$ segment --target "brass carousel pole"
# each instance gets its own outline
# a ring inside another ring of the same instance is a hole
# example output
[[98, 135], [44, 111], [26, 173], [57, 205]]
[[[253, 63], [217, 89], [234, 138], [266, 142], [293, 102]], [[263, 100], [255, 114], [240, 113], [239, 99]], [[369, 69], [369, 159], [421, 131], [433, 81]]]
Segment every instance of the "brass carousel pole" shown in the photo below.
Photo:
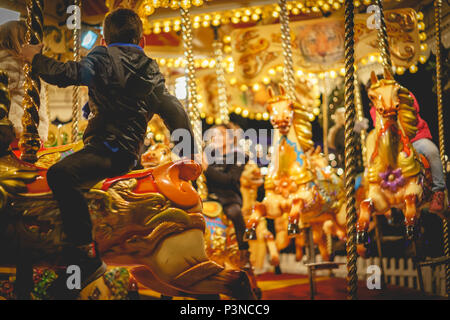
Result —
[[[72, 119], [72, 143], [79, 141], [79, 129], [80, 107], [80, 86], [74, 86], [73, 89], [72, 102], [73, 100]], [[80, 31], [81, 26], [76, 26], [73, 32], [73, 59], [76, 63], [80, 61], [80, 48], [81, 44]], [[74, 5], [80, 8], [81, 4], [81, 0], [74, 0]]]
[[294, 101], [295, 99], [295, 78], [293, 65], [292, 50], [292, 44], [290, 28], [289, 23], [289, 14], [287, 8], [287, 0], [279, 0], [279, 5], [281, 9], [280, 15], [281, 31], [282, 43], [284, 59], [284, 85], [286, 89], [289, 98]]
[[328, 78], [329, 77], [325, 76], [322, 82], [323, 84], [323, 99], [322, 104], [323, 126], [323, 151], [326, 158], [328, 159], [329, 153], [328, 138], [328, 134], [329, 130], [328, 129], [329, 123], [328, 119], [329, 115], [329, 111], [328, 90]]
[[[440, 154], [441, 160], [443, 165], [444, 175], [446, 174], [445, 147], [445, 137], [443, 113], [443, 105], [442, 82], [442, 65], [441, 48], [442, 44], [441, 39], [441, 22], [442, 0], [435, 0], [434, 4], [435, 8], [435, 21], [436, 43], [436, 79], [437, 93], [438, 115], [439, 138]], [[443, 218], [444, 253], [444, 256], [449, 257], [450, 255], [448, 221]], [[450, 273], [448, 261], [445, 265], [446, 279], [446, 291], [447, 297], [449, 297], [450, 285]]]
[[[39, 97], [41, 86], [40, 80], [38, 76], [32, 73], [31, 64], [26, 63], [24, 67], [25, 80], [24, 87], [25, 93], [23, 101], [24, 109], [24, 114], [22, 119], [23, 133], [19, 141], [19, 147], [22, 153], [21, 158], [22, 160], [33, 163], [37, 161], [36, 155], [40, 148], [41, 144], [38, 132], [39, 119], [40, 97]], [[42, 42], [43, 36], [43, 14], [44, 0], [27, 0], [26, 4], [27, 12], [27, 18], [26, 23], [27, 27], [26, 38], [26, 43], [31, 44], [38, 44]]]
[[224, 68], [223, 46], [222, 42], [218, 38], [218, 29], [216, 28], [214, 29], [215, 35], [215, 40], [213, 44], [216, 62], [216, 71], [217, 79], [218, 93], [219, 109], [221, 122], [225, 124], [229, 123], [229, 109], [226, 85], [225, 71]]
[[[185, 52], [187, 76], [188, 86], [188, 111], [194, 135], [194, 140], [199, 154], [201, 155], [203, 151], [202, 144], [203, 141], [202, 136], [202, 126], [200, 112], [198, 105], [197, 87], [195, 75], [195, 64], [193, 52], [193, 38], [192, 23], [189, 9], [180, 7], [181, 14], [182, 34]], [[203, 173], [197, 180], [197, 186], [200, 197], [204, 200], [207, 198], [208, 193], [206, 185], [206, 180]]]
[[51, 115], [49, 105], [49, 84], [45, 83], [44, 84], [43, 88], [44, 90], [44, 102], [46, 109], [47, 116], [50, 124], [51, 120]]
[[347, 267], [348, 273], [347, 277], [348, 285], [348, 299], [354, 300], [357, 299], [357, 283], [358, 279], [357, 272], [356, 230], [356, 223], [357, 217], [355, 203], [355, 172], [356, 162], [355, 145], [356, 143], [354, 130], [356, 114], [354, 95], [354, 5], [352, 0], [345, 0], [345, 95], [345, 105], [346, 111], [345, 115], [346, 119], [345, 126], [345, 187], [346, 203], [347, 225], [347, 242], [346, 246], [347, 254]]
[[[355, 99], [356, 109], [358, 121], [363, 121], [364, 119], [363, 107], [362, 103], [361, 94], [360, 84], [357, 77], [357, 76], [356, 72], [354, 75], [355, 81], [354, 79], [355, 91]], [[367, 135], [365, 130], [361, 130], [360, 134], [361, 148], [362, 158], [363, 162], [363, 166], [366, 167], [367, 162], [366, 155], [367, 150], [366, 145], [366, 137]]]
[[383, 67], [389, 71], [392, 75], [393, 73], [392, 62], [390, 54], [389, 44], [389, 40], [387, 32], [387, 29], [385, 21], [383, 6], [383, 0], [376, 0], [376, 4], [379, 8], [380, 16], [380, 25], [378, 29], [378, 41], [380, 53], [382, 59], [382, 63]]

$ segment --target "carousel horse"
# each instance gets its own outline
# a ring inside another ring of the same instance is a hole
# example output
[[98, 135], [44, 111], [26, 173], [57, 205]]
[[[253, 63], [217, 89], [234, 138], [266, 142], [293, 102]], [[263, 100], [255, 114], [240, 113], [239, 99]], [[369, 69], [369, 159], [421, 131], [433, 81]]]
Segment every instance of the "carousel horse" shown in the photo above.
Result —
[[[110, 265], [127, 267], [135, 279], [144, 286], [168, 296], [190, 296], [222, 294], [239, 299], [254, 299], [247, 274], [239, 271], [225, 269], [208, 258], [205, 251], [205, 221], [203, 217], [201, 199], [191, 184], [201, 173], [201, 166], [193, 161], [185, 161], [169, 162], [155, 168], [132, 172], [124, 176], [93, 182], [85, 187], [85, 195], [90, 209], [94, 236], [103, 260]], [[61, 266], [61, 252], [66, 243], [58, 207], [46, 182], [46, 168], [20, 161], [11, 151], [9, 145], [13, 136], [11, 123], [7, 120], [10, 104], [7, 89], [7, 77], [3, 74], [0, 79], [0, 266]], [[41, 157], [55, 161], [74, 151], [66, 146], [61, 150], [57, 148], [51, 152], [47, 150]]]
[[[255, 269], [260, 269], [263, 267], [265, 258], [267, 253], [269, 254], [269, 260], [271, 265], [275, 266], [279, 266], [279, 253], [276, 246], [273, 234], [267, 229], [267, 221], [263, 218], [261, 218], [255, 231], [257, 239], [249, 241], [251, 262]], [[250, 162], [246, 164], [246, 165], [240, 179], [241, 188], [240, 189], [243, 200], [242, 212], [245, 220], [249, 218], [251, 214], [253, 206], [256, 205], [258, 189], [264, 182], [260, 169], [257, 164]]]
[[[224, 217], [222, 206], [217, 201], [204, 201], [202, 213], [206, 223], [205, 236], [205, 245], [207, 256], [216, 263], [231, 269], [237, 269], [238, 261], [238, 252], [237, 243], [235, 239], [234, 229], [231, 223]], [[165, 143], [155, 143], [141, 156], [141, 161], [144, 168], [153, 168], [169, 162], [176, 158], [175, 155]]]
[[[256, 203], [247, 225], [246, 239], [256, 239], [256, 227], [262, 217], [267, 217], [275, 220], [277, 250], [281, 250], [289, 245], [290, 237], [296, 237], [296, 260], [301, 260], [305, 243], [304, 233], [299, 231], [307, 227], [311, 227], [314, 241], [318, 246], [323, 260], [329, 260], [330, 255], [327, 248], [327, 243], [324, 231], [324, 223], [329, 221], [336, 226], [340, 225], [335, 217], [342, 206], [342, 198], [339, 192], [339, 187], [342, 183], [336, 175], [336, 181], [332, 181], [331, 171], [325, 159], [322, 164], [316, 159], [313, 164], [304, 152], [311, 150], [313, 146], [310, 118], [308, 111], [300, 104], [287, 98], [284, 88], [280, 86], [281, 96], [275, 96], [273, 90], [269, 88], [270, 99], [267, 108], [271, 116], [271, 122], [276, 130], [275, 141], [279, 141], [276, 145], [265, 183], [266, 196], [262, 203]], [[321, 177], [317, 175], [318, 171], [312, 165], [323, 166], [325, 175]], [[320, 153], [316, 158], [325, 158]]]
[[385, 215], [389, 220], [390, 208], [397, 208], [403, 211], [407, 237], [412, 239], [421, 209], [430, 199], [431, 193], [431, 173], [428, 162], [425, 157], [416, 152], [410, 141], [417, 133], [417, 119], [415, 109], [413, 105], [414, 101], [407, 89], [402, 87], [390, 76], [389, 72], [385, 72], [385, 79], [379, 80], [372, 71], [371, 78], [371, 86], [368, 91], [369, 98], [376, 107], [376, 119], [375, 128], [369, 135], [367, 139], [367, 151], [368, 167], [366, 171], [368, 182], [367, 198], [360, 204], [360, 209], [357, 227], [358, 252], [362, 255], [366, 253], [367, 232], [372, 214]]

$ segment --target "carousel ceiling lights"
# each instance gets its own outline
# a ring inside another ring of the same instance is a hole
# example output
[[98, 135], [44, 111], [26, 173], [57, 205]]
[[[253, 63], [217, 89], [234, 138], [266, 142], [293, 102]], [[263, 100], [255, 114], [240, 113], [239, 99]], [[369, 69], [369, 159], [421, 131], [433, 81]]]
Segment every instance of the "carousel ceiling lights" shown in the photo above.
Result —
[[142, 5], [143, 10], [146, 15], [150, 15], [154, 13], [155, 9], [162, 8], [170, 8], [174, 10], [177, 10], [181, 8], [185, 9], [189, 9], [193, 6], [197, 7], [202, 6], [206, 2], [210, 2], [213, 0], [146, 0]]
[[[243, 8], [225, 11], [192, 15], [193, 21], [193, 28], [196, 29], [203, 27], [217, 26], [225, 24], [255, 23], [261, 20], [267, 20], [269, 24], [276, 22], [280, 17], [281, 7], [277, 4], [263, 6]], [[140, 7], [139, 12], [144, 24], [144, 30], [145, 34], [152, 34], [167, 33], [173, 31], [177, 32], [181, 30], [181, 19], [177, 18], [173, 18], [149, 21], [149, 17], [154, 14], [157, 8], [168, 8], [177, 9], [184, 6], [200, 6], [213, 0], [190, 0], [180, 1], [158, 0], [146, 0]], [[308, 15], [327, 15], [342, 8], [343, 0], [298, 0], [296, 1], [289, 1], [286, 6], [288, 12], [291, 16]], [[355, 7], [360, 8], [375, 4], [375, 0], [354, 1]], [[390, 0], [393, 2], [400, 0]]]
[[[201, 27], [218, 26], [224, 24], [235, 24], [257, 22], [263, 19], [268, 19], [274, 22], [280, 17], [281, 7], [277, 4], [269, 5], [255, 7], [243, 8], [220, 12], [207, 13], [195, 15], [192, 15], [193, 21], [193, 28], [197, 29]], [[154, 0], [144, 2], [139, 11], [144, 23], [144, 31], [147, 35], [151, 33], [158, 34], [162, 32], [181, 31], [181, 20], [177, 18], [149, 21], [149, 17], [154, 13], [156, 8], [161, 7], [170, 7], [161, 5], [163, 2], [167, 4], [169, 1]], [[343, 0], [321, 0], [315, 1], [304, 0], [300, 1], [290, 1], [286, 6], [289, 14], [295, 16], [302, 15], [311, 15], [326, 14], [341, 9]], [[160, 6], [154, 6], [154, 1]], [[203, 1], [199, 1], [203, 4]]]

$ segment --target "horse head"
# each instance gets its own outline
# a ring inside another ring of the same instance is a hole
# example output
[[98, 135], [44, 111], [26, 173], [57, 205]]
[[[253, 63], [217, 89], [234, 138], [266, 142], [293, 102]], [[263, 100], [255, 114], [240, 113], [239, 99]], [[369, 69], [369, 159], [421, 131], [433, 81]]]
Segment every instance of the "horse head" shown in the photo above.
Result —
[[389, 72], [385, 72], [385, 79], [378, 80], [374, 72], [372, 72], [371, 77], [371, 85], [368, 91], [368, 95], [375, 108], [377, 113], [381, 118], [383, 122], [397, 121], [398, 112], [399, 108], [399, 90], [401, 87], [392, 77]]
[[279, 130], [282, 135], [286, 135], [288, 134], [293, 122], [294, 110], [294, 104], [292, 100], [287, 97], [284, 87], [280, 85], [280, 95], [276, 96], [272, 88], [269, 87], [268, 91], [270, 98], [267, 104], [267, 109], [270, 115], [270, 121], [274, 128]]
[[171, 152], [170, 148], [166, 145], [162, 143], [158, 143], [153, 145], [152, 145], [147, 152], [142, 155], [142, 163], [145, 169], [146, 168], [153, 168], [159, 165], [161, 165], [171, 161]]
[[416, 111], [413, 105], [414, 101], [410, 94], [409, 90], [402, 87], [395, 81], [386, 69], [384, 79], [378, 80], [374, 72], [371, 75], [371, 85], [368, 91], [368, 95], [376, 110], [377, 117], [375, 126], [377, 134], [376, 143], [371, 159], [372, 163], [377, 156], [387, 166], [395, 168], [399, 165], [405, 167], [409, 165], [403, 164], [399, 164], [399, 154], [403, 155], [406, 159], [412, 158], [409, 162], [413, 162], [410, 140], [416, 135], [417, 129], [417, 116]]

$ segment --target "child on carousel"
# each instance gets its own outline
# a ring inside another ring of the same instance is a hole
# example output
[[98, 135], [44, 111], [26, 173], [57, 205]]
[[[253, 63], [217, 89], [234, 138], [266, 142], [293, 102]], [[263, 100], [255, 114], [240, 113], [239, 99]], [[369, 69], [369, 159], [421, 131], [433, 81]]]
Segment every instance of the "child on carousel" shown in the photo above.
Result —
[[[106, 46], [98, 46], [79, 62], [62, 63], [42, 55], [40, 45], [27, 45], [22, 48], [22, 57], [32, 64], [32, 70], [48, 83], [62, 87], [74, 85], [89, 87], [89, 103], [83, 110], [89, 114], [89, 122], [83, 138], [84, 148], [53, 165], [47, 172], [47, 181], [60, 207], [63, 227], [68, 245], [65, 251], [67, 258], [67, 265], [78, 265], [81, 270], [81, 289], [100, 277], [106, 270], [106, 266], [101, 259], [92, 235], [92, 224], [87, 204], [82, 192], [82, 186], [87, 183], [96, 182], [109, 177], [124, 175], [137, 165], [149, 121], [156, 114], [160, 115], [171, 132], [176, 129], [186, 129], [194, 146], [192, 131], [188, 116], [180, 102], [169, 93], [165, 85], [165, 80], [156, 62], [146, 56], [140, 44], [143, 39], [143, 28], [141, 19], [134, 11], [126, 9], [117, 9], [106, 16], [103, 25], [103, 35]], [[63, 272], [59, 282], [53, 286], [52, 293], [60, 298], [73, 298], [78, 292], [68, 291], [66, 284], [67, 275]]]
[[[419, 105], [415, 96], [411, 92], [410, 94], [414, 101], [414, 107], [416, 111], [418, 123], [417, 126], [418, 130], [416, 136], [410, 141], [417, 152], [425, 156], [429, 163], [432, 175], [433, 184], [432, 187], [433, 197], [429, 209], [430, 212], [439, 214], [445, 211], [445, 190], [446, 186], [443, 168], [438, 148], [432, 141], [432, 136], [427, 123], [424, 119], [421, 118]], [[370, 111], [370, 113], [374, 124], [376, 120], [376, 109], [372, 104]]]
[[244, 235], [246, 227], [241, 209], [242, 205], [242, 196], [240, 190], [240, 178], [247, 162], [250, 158], [238, 146], [239, 127], [233, 123], [216, 125], [211, 129], [213, 133], [211, 141], [207, 146], [211, 154], [206, 154], [206, 148], [204, 157], [203, 166], [210, 198], [221, 203], [225, 215], [232, 223], [234, 227], [239, 250], [239, 267], [247, 272], [250, 277], [254, 279], [253, 271], [250, 260], [249, 244], [244, 239]]

